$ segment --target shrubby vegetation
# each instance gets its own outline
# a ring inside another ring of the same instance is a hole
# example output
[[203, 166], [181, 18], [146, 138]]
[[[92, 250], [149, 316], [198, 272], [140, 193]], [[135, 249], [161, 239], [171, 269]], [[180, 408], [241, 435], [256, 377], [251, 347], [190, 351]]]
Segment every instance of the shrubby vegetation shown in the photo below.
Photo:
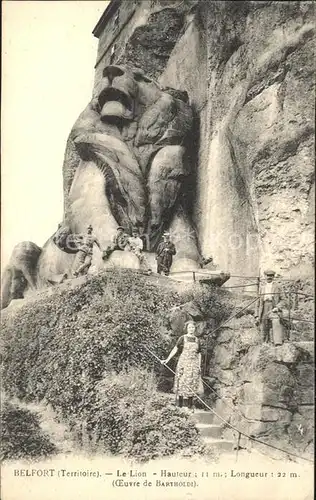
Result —
[[57, 451], [54, 445], [46, 434], [41, 430], [37, 416], [25, 409], [6, 401], [2, 401], [1, 410], [1, 449], [0, 460], [15, 459], [32, 459], [44, 457], [52, 454]]
[[88, 386], [100, 379], [104, 371], [119, 372], [127, 366], [153, 366], [142, 344], [147, 345], [156, 352], [158, 356], [164, 353], [169, 341], [164, 323], [164, 318], [169, 307], [180, 300], [177, 294], [168, 290], [168, 294], [158, 286], [147, 283], [144, 276], [121, 272], [90, 278], [84, 283], [74, 288], [59, 287], [49, 296], [20, 308], [8, 320], [4, 320], [3, 333], [5, 339], [4, 356], [4, 387], [8, 394], [24, 399], [41, 399], [45, 396], [54, 407], [60, 406], [67, 408], [70, 402], [74, 405], [83, 400]]
[[170, 404], [170, 400], [163, 394], [157, 392], [155, 378], [153, 374], [145, 370], [140, 370], [133, 368], [119, 374], [107, 374], [96, 386], [96, 392], [92, 411], [86, 406], [82, 412], [80, 421], [85, 423], [81, 426], [76, 426], [79, 440], [85, 441], [90, 440], [91, 448], [97, 450], [101, 449], [114, 454], [122, 454], [140, 461], [171, 455], [185, 449], [188, 455], [201, 452], [203, 448], [196, 428], [186, 413]]
[[[12, 313], [4, 315], [3, 334], [4, 343], [3, 358], [3, 387], [7, 394], [28, 401], [45, 399], [75, 432], [87, 426], [91, 446], [96, 443], [109, 452], [136, 456], [141, 459], [171, 454], [184, 447], [194, 445], [198, 433], [185, 414], [166, 404], [165, 396], [157, 392], [154, 380], [148, 381], [148, 372], [159, 372], [161, 367], [148, 353], [143, 346], [148, 346], [160, 358], [164, 358], [171, 347], [167, 319], [169, 309], [192, 299], [207, 314], [211, 311], [212, 317], [225, 319], [230, 311], [221, 304], [225, 296], [225, 291], [196, 287], [181, 294], [171, 285], [162, 286], [142, 275], [126, 270], [105, 273], [87, 278], [85, 282], [74, 287], [68, 284], [56, 287], [51, 294], [26, 304]], [[136, 370], [141, 370], [141, 376], [137, 377]]]
[[226, 290], [210, 285], [202, 285], [196, 284], [190, 287], [185, 293], [181, 295], [183, 301], [192, 301], [201, 312], [204, 319], [212, 318], [214, 327], [216, 327], [228, 318], [232, 312], [233, 306], [233, 301], [230, 293]]

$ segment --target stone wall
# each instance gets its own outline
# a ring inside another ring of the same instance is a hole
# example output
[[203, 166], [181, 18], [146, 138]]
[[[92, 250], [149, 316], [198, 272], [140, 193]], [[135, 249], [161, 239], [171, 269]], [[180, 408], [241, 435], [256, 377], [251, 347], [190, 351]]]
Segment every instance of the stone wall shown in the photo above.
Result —
[[191, 158], [196, 168], [196, 177], [192, 191], [194, 195], [194, 217], [202, 255], [212, 255], [219, 265], [233, 273], [257, 274], [267, 266], [273, 267], [280, 273], [291, 277], [311, 275], [313, 254], [313, 108], [313, 20], [314, 8], [312, 2], [276, 2], [155, 1], [113, 2], [118, 6], [97, 33], [100, 40], [96, 73], [96, 88], [105, 64], [123, 62], [141, 66], [145, 72], [163, 84], [187, 90], [195, 112], [196, 132], [192, 138]]
[[[314, 404], [313, 388], [314, 372], [314, 359], [313, 342], [304, 339], [309, 335], [302, 335], [299, 342], [292, 341], [276, 347], [262, 343], [252, 315], [248, 314], [240, 318], [233, 320], [228, 327], [221, 329], [210, 351], [209, 384], [217, 393], [219, 397], [209, 390], [212, 406], [219, 417], [215, 418], [215, 422], [224, 425], [224, 437], [237, 441], [238, 433], [224, 424], [221, 417], [244, 433], [285, 450], [306, 457], [312, 457], [314, 428], [313, 420]], [[284, 454], [241, 436], [240, 443], [241, 447], [249, 449], [253, 446], [269, 455], [284, 459]]]

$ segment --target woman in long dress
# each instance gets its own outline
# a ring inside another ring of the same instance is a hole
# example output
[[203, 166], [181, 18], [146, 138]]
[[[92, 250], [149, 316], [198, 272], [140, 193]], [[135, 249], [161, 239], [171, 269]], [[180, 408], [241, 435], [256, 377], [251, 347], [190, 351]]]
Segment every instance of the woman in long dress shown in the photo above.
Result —
[[274, 346], [279, 346], [283, 344], [285, 339], [285, 335], [284, 326], [282, 322], [282, 310], [279, 308], [273, 308], [268, 315], [269, 319], [270, 319], [272, 328], [271, 327], [270, 334], [271, 342], [272, 342]]
[[166, 359], [160, 362], [165, 365], [179, 352], [181, 352], [177, 365], [174, 383], [174, 391], [178, 397], [178, 402], [179, 408], [186, 404], [190, 410], [193, 406], [193, 398], [195, 394], [199, 393], [201, 385], [201, 348], [199, 339], [196, 336], [196, 326], [194, 321], [188, 321], [185, 326], [185, 334], [179, 338], [175, 346]]

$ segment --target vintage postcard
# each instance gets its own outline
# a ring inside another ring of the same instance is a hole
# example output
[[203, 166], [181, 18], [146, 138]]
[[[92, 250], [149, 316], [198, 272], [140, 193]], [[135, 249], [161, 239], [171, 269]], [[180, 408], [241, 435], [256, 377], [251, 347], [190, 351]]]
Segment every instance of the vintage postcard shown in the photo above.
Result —
[[100, 1], [8, 1], [3, 1], [2, 102], [1, 435], [1, 500], [115, 500], [123, 497], [142, 500], [312, 500], [314, 456], [314, 148], [315, 3], [308, 1], [122, 0]]

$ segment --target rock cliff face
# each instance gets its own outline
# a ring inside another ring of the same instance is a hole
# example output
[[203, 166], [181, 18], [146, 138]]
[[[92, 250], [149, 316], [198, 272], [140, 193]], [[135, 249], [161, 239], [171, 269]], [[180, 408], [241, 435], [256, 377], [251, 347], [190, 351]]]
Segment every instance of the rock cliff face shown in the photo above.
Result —
[[[218, 415], [244, 433], [283, 449], [307, 457], [313, 453], [313, 413], [314, 409], [313, 396], [313, 343], [308, 341], [286, 343], [281, 346], [262, 345], [252, 317], [248, 315], [233, 321], [229, 327], [221, 330], [212, 349], [209, 373], [211, 386], [223, 398], [214, 400], [214, 408]], [[267, 448], [242, 436], [240, 443], [241, 447], [255, 446], [272, 456], [285, 458], [283, 453]], [[237, 439], [236, 432], [226, 427], [224, 437]], [[217, 418], [218, 423], [222, 423], [221, 419]]]
[[[242, 241], [252, 237], [250, 250], [262, 268], [272, 265], [282, 273], [294, 272], [307, 274], [312, 258], [311, 246], [313, 227], [310, 216], [311, 194], [313, 183], [313, 43], [313, 4], [297, 2], [220, 2], [212, 6], [213, 14], [207, 26], [208, 54], [210, 118], [210, 177], [214, 162], [219, 175], [214, 180], [218, 211], [226, 198], [225, 194], [230, 187], [232, 203], [225, 210], [231, 229], [241, 236]], [[211, 211], [208, 229], [216, 233], [220, 218], [212, 220]], [[213, 199], [215, 194], [201, 193], [201, 200]], [[234, 248], [228, 244], [228, 254], [234, 253]], [[233, 258], [240, 260], [240, 249]], [[219, 178], [226, 181], [225, 185], [220, 185]], [[202, 240], [207, 246], [206, 239], [202, 231]]]
[[[194, 195], [194, 214], [202, 255], [212, 254], [220, 266], [234, 272], [257, 274], [267, 266], [272, 266], [281, 274], [293, 277], [310, 275], [312, 271], [313, 209], [314, 180], [313, 175], [313, 69], [314, 5], [310, 2], [230, 2], [200, 1], [172, 2], [122, 2], [115, 2], [118, 7], [98, 33], [102, 49], [107, 43], [108, 51], [99, 50], [96, 72], [96, 88], [103, 67], [111, 61], [128, 61], [134, 65], [139, 65], [163, 85], [170, 85], [188, 92], [195, 114], [196, 132], [192, 138], [191, 158], [198, 165]], [[116, 27], [111, 26], [116, 15]]]

